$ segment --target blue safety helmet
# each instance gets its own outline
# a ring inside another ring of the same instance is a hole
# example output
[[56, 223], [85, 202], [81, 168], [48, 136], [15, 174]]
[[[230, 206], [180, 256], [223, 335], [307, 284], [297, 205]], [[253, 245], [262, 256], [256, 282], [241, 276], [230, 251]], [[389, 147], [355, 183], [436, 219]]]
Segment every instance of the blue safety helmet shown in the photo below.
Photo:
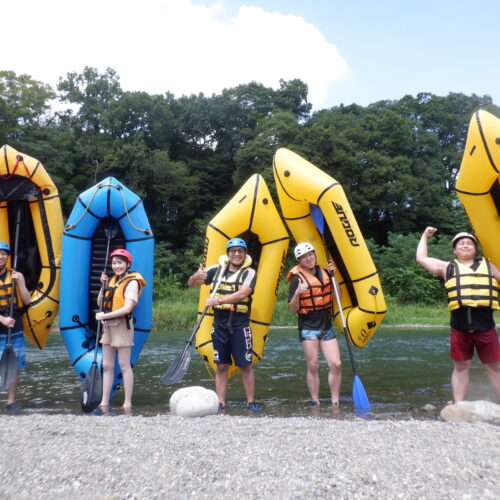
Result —
[[10, 249], [9, 245], [4, 242], [0, 241], [0, 250], [4, 250], [6, 252], [10, 254], [11, 253], [11, 249]]
[[245, 241], [241, 238], [231, 238], [227, 243], [226, 247], [226, 251], [233, 247], [239, 246], [245, 248], [243, 249], [247, 250], [247, 245]]

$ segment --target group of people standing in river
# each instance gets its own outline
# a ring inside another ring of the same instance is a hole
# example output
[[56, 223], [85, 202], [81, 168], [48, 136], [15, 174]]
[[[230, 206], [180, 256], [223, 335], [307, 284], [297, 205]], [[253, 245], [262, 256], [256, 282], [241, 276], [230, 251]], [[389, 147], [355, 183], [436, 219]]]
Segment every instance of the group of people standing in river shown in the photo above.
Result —
[[[416, 260], [422, 267], [443, 279], [447, 294], [450, 313], [450, 354], [454, 364], [451, 381], [454, 403], [464, 400], [469, 381], [469, 372], [475, 348], [493, 387], [500, 398], [500, 345], [493, 315], [494, 311], [500, 309], [500, 270], [485, 258], [477, 259], [478, 243], [473, 235], [463, 232], [453, 237], [452, 248], [455, 258], [450, 262], [428, 257], [427, 241], [437, 230], [429, 226], [423, 233], [416, 252]], [[188, 280], [188, 286], [211, 285], [215, 287], [205, 304], [214, 310], [212, 337], [216, 368], [215, 385], [220, 411], [225, 410], [228, 382], [228, 372], [232, 356], [241, 373], [249, 411], [256, 412], [262, 409], [255, 401], [255, 380], [252, 362], [252, 336], [250, 321], [251, 297], [257, 278], [245, 240], [234, 237], [227, 242], [224, 264], [217, 264], [205, 269], [201, 266]], [[339, 347], [333, 328], [332, 310], [336, 290], [340, 290], [333, 263], [328, 261], [328, 270], [318, 266], [315, 248], [308, 242], [301, 242], [293, 249], [297, 264], [288, 272], [289, 290], [288, 303], [290, 311], [297, 313], [299, 336], [306, 360], [306, 380], [310, 395], [309, 407], [320, 406], [318, 362], [320, 349], [328, 366], [328, 382], [332, 407], [338, 406], [341, 380], [341, 361]], [[138, 301], [144, 281], [140, 275], [131, 272], [132, 257], [124, 248], [111, 252], [113, 275], [111, 281], [105, 273], [101, 276], [104, 292], [99, 295], [99, 305], [105, 304], [103, 311], [96, 314], [96, 320], [103, 322], [103, 395], [101, 406], [108, 407], [113, 375], [115, 352], [124, 378], [125, 398], [123, 408], [128, 410], [132, 404], [133, 372], [130, 363], [130, 348], [133, 344], [133, 327], [128, 318]], [[29, 305], [30, 295], [26, 288], [22, 274], [6, 267], [10, 249], [6, 243], [0, 242], [0, 356], [5, 348], [6, 333], [10, 328], [19, 371], [25, 367], [24, 344], [20, 314], [22, 304]], [[17, 380], [8, 390], [7, 410], [18, 409], [15, 399]], [[17, 306], [13, 315], [9, 314], [8, 309], [13, 283], [17, 285]]]

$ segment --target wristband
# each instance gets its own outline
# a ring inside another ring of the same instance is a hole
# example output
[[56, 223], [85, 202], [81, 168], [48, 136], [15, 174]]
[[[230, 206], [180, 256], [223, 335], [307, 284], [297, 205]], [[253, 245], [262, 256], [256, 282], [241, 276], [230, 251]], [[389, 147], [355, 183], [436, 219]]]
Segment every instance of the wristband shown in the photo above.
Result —
[[218, 304], [221, 305], [223, 305], [223, 299], [221, 298], [218, 299]]

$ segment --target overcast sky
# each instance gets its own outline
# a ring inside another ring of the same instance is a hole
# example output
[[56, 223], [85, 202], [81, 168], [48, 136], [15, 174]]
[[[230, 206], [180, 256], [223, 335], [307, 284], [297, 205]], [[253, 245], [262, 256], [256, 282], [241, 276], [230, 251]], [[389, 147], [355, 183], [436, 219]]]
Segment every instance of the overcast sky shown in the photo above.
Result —
[[210, 95], [223, 89], [254, 80], [275, 88], [279, 86], [279, 79], [299, 78], [309, 85], [309, 99], [316, 109], [354, 102], [363, 105], [384, 99], [396, 99], [423, 91], [445, 96], [450, 92], [488, 94], [500, 105], [500, 74], [498, 53], [500, 46], [500, 1], [478, 0], [473, 3], [460, 0], [421, 0], [417, 2], [356, 0], [220, 0], [88, 0], [81, 2], [66, 0], [16, 0], [2, 3], [2, 45], [0, 69], [24, 73], [53, 86], [69, 72], [81, 72], [86, 65], [103, 71], [108, 67], [117, 70], [123, 90], [138, 90], [154, 93], [173, 92], [176, 96], [201, 92]]

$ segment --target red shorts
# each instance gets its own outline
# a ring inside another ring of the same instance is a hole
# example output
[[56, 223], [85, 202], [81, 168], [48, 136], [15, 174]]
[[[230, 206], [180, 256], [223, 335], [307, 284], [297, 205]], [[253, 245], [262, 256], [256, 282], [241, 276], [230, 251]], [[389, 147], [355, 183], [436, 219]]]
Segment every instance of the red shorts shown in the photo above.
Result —
[[477, 350], [478, 356], [482, 363], [493, 363], [500, 362], [500, 343], [498, 338], [498, 334], [495, 328], [483, 331], [469, 332], [451, 329], [450, 334], [450, 351], [451, 359], [455, 361], [466, 361], [473, 359], [474, 350], [475, 346]]

